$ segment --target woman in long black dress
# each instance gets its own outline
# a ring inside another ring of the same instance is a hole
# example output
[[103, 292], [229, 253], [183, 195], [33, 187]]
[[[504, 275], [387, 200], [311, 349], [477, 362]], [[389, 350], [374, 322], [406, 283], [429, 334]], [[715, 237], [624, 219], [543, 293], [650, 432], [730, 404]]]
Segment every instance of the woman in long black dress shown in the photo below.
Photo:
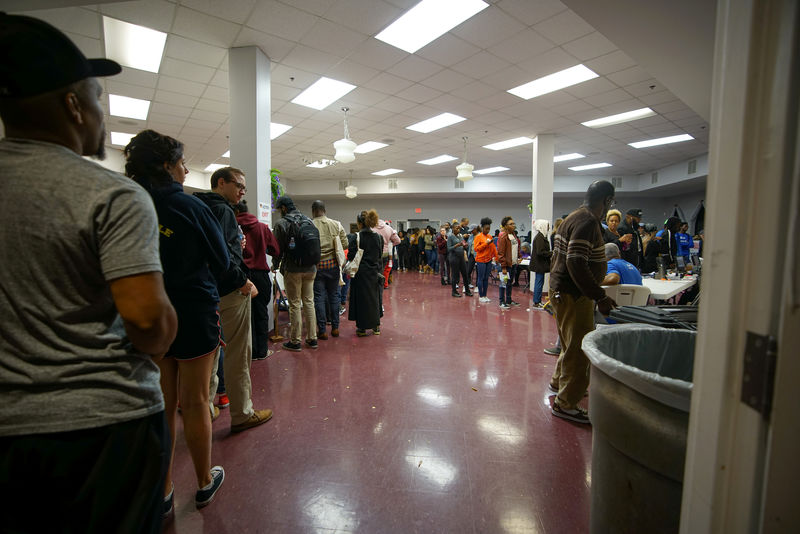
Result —
[[347, 257], [348, 261], [354, 258], [359, 248], [363, 249], [363, 253], [358, 270], [352, 279], [350, 287], [350, 304], [348, 314], [348, 319], [356, 322], [356, 334], [361, 337], [368, 335], [366, 330], [371, 329], [375, 335], [380, 335], [380, 319], [383, 315], [381, 303], [381, 294], [383, 283], [380, 279], [382, 267], [381, 256], [383, 248], [383, 238], [372, 229], [378, 224], [378, 214], [374, 209], [367, 212], [361, 212], [356, 219], [359, 228], [358, 239], [350, 239]]

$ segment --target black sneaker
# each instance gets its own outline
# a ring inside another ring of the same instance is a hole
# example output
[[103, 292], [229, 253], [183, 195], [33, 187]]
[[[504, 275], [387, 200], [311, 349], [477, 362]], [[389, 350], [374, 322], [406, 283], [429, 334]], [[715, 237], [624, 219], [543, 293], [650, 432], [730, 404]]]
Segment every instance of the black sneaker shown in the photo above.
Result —
[[265, 360], [275, 352], [271, 349], [268, 349], [267, 353], [262, 355], [258, 357], [252, 357], [253, 362], [254, 361], [258, 361]]
[[451, 294], [452, 297], [462, 297], [462, 295], [456, 291], [453, 291]]
[[565, 410], [559, 407], [558, 404], [554, 403], [551, 409], [552, 414], [557, 417], [582, 424], [591, 424], [588, 414], [585, 410], [578, 408], [570, 410]]
[[511, 306], [519, 306], [521, 305], [517, 302], [512, 300], [510, 303], [507, 303]]
[[306, 339], [305, 342], [308, 347], [312, 349], [317, 349], [318, 347], [318, 343], [317, 339]]
[[283, 348], [287, 350], [297, 352], [301, 351], [302, 347], [301, 343], [297, 342], [287, 341], [282, 344]]
[[543, 352], [546, 354], [555, 356], [559, 356], [561, 352], [559, 348], [555, 347], [544, 348]]
[[195, 496], [195, 502], [197, 507], [200, 508], [207, 506], [212, 500], [224, 481], [224, 469], [220, 466], [215, 466], [211, 468], [212, 482], [207, 486], [198, 490]]
[[466, 291], [465, 290], [464, 295], [468, 297], [472, 297], [473, 295], [474, 294], [470, 291]]
[[381, 326], [377, 326], [377, 327], [373, 329], [373, 335], [379, 335], [381, 334], [380, 327]]
[[343, 304], [341, 307], [340, 305], [339, 314], [340, 316], [344, 314], [346, 310], [346, 308]]

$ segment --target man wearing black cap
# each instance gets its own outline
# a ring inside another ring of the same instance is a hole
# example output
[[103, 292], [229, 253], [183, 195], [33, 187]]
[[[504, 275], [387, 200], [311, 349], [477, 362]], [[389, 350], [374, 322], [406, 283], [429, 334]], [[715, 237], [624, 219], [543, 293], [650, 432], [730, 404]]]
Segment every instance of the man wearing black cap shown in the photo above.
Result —
[[2, 529], [12, 532], [160, 532], [164, 478], [169, 456], [169, 440], [156, 362], [176, 337], [177, 317], [164, 290], [158, 246], [157, 216], [147, 192], [130, 179], [86, 160], [81, 156], [103, 156], [105, 133], [100, 84], [94, 77], [118, 74], [122, 67], [111, 60], [86, 58], [64, 34], [38, 19], [0, 14], [0, 113], [7, 138], [0, 140], [0, 177], [3, 183], [0, 210], [6, 220], [19, 222], [0, 227], [0, 248], [8, 253], [0, 264], [0, 398], [0, 493], [3, 497]]
[[624, 250], [620, 250], [621, 258], [627, 261], [640, 269], [643, 264], [643, 248], [642, 239], [639, 232], [639, 225], [642, 215], [642, 209], [634, 208], [636, 209], [629, 209], [626, 213], [625, 220], [619, 225], [617, 230], [620, 236], [631, 235], [632, 237], [629, 246]]

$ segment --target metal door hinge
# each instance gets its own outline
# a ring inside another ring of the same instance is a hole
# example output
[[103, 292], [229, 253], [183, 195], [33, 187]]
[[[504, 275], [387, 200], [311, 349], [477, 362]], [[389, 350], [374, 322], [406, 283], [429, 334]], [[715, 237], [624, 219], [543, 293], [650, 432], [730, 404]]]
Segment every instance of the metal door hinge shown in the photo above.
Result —
[[741, 401], [759, 412], [768, 421], [770, 416], [773, 393], [777, 351], [777, 341], [774, 337], [747, 332], [741, 394]]

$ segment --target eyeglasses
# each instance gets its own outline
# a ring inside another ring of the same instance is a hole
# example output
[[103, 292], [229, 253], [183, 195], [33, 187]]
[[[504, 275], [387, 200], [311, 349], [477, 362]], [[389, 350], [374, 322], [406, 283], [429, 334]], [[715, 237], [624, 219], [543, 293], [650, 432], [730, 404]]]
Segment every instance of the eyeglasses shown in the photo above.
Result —
[[225, 181], [228, 183], [234, 184], [238, 189], [244, 193], [246, 193], [247, 189], [245, 185], [239, 182], [235, 181]]

